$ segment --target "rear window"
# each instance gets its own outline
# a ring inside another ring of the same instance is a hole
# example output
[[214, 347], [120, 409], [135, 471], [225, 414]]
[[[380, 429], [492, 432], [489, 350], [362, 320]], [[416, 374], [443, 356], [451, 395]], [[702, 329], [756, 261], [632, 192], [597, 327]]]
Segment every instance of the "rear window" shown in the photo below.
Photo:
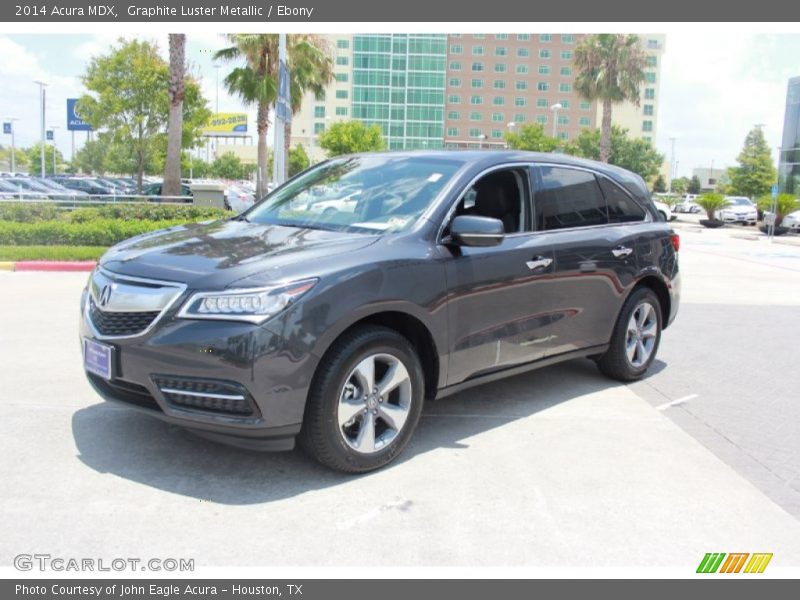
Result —
[[600, 185], [606, 200], [608, 211], [609, 222], [613, 223], [632, 222], [641, 221], [645, 219], [645, 210], [638, 204], [624, 191], [617, 185], [604, 177], [599, 177]]
[[542, 166], [540, 170], [542, 181], [542, 187], [535, 195], [537, 230], [548, 230], [608, 224], [608, 218], [605, 199], [594, 175], [590, 172], [576, 169]]

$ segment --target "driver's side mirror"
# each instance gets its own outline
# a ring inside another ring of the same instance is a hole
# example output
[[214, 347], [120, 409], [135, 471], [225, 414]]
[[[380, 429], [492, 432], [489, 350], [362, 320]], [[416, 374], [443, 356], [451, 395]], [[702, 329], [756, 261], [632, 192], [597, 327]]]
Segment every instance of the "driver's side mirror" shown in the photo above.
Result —
[[461, 246], [472, 247], [486, 247], [499, 245], [504, 240], [504, 226], [501, 220], [484, 216], [463, 215], [455, 217], [451, 222], [449, 238], [450, 243]]

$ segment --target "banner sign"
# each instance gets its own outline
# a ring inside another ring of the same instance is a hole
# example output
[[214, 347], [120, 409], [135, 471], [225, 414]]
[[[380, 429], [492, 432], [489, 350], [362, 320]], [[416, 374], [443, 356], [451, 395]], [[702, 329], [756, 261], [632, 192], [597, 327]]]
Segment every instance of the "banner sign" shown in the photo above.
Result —
[[67, 98], [67, 129], [70, 131], [92, 131], [91, 125], [82, 119], [76, 111], [77, 98]]
[[3, 125], [3, 133], [6, 134], [11, 134], [12, 132], [12, 123], [10, 122], [4, 122]]
[[210, 136], [243, 136], [247, 134], [247, 113], [217, 113], [212, 115], [208, 122], [203, 129], [203, 135]]
[[285, 123], [290, 123], [292, 118], [291, 102], [290, 81], [289, 70], [284, 60], [280, 61], [279, 72], [279, 92], [276, 107], [276, 114], [277, 118]]

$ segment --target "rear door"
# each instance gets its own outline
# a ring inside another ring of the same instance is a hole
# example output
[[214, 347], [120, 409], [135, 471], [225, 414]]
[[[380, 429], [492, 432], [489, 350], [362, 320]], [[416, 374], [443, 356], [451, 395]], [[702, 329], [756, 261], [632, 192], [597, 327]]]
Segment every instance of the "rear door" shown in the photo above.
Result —
[[561, 317], [553, 329], [545, 354], [551, 356], [608, 343], [628, 287], [638, 272], [637, 255], [637, 237], [641, 228], [635, 224], [647, 217], [645, 211], [618, 186], [603, 176], [585, 168], [541, 164], [535, 170], [535, 202], [534, 211], [537, 230], [546, 233], [553, 246], [555, 262], [553, 276], [556, 282], [550, 289], [555, 305], [554, 309]]

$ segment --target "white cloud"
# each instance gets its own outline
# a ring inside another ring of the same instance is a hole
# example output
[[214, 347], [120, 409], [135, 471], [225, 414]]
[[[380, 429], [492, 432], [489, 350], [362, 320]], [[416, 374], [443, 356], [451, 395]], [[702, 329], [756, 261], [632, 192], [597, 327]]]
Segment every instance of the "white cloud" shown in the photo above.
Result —
[[782, 47], [786, 40], [776, 36], [728, 35], [723, 30], [701, 34], [696, 32], [669, 34], [662, 66], [659, 134], [658, 147], [669, 156], [670, 146], [669, 137], [676, 137], [676, 157], [679, 175], [690, 175], [692, 168], [716, 166], [733, 166], [748, 131], [756, 124], [763, 124], [768, 143], [773, 149], [779, 145], [782, 131], [787, 79], [792, 69], [789, 65], [782, 65]]

